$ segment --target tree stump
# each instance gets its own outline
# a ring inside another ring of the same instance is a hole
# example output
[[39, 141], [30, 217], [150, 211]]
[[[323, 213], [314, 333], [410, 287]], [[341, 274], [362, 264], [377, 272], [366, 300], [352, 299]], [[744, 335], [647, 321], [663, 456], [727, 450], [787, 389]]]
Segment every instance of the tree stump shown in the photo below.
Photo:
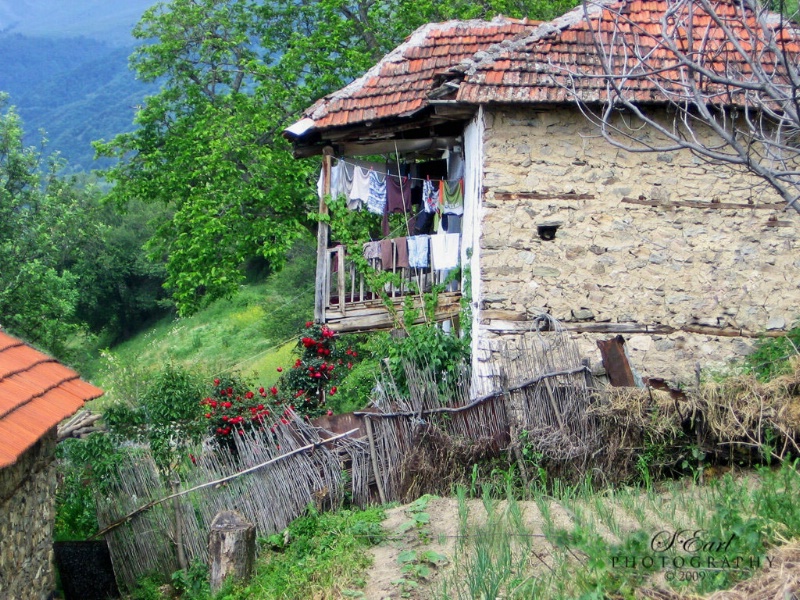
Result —
[[242, 515], [235, 511], [222, 511], [215, 516], [211, 525], [209, 537], [210, 584], [212, 593], [216, 593], [228, 576], [244, 582], [252, 576], [255, 559], [255, 548], [256, 536], [255, 526], [244, 519]]

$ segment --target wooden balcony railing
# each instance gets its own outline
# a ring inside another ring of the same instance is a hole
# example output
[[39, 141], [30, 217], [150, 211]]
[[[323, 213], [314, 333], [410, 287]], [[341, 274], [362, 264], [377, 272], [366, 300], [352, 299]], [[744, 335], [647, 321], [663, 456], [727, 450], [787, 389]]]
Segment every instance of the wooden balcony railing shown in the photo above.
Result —
[[[320, 304], [325, 308], [322, 321], [331, 325], [334, 329], [349, 330], [364, 330], [388, 326], [388, 311], [384, 298], [375, 290], [370, 289], [363, 274], [359, 272], [346, 253], [344, 245], [327, 248], [324, 254], [324, 267], [317, 272], [322, 274], [323, 281], [317, 281], [316, 293], [322, 295]], [[401, 306], [405, 296], [430, 291], [435, 285], [444, 283], [450, 271], [437, 270], [426, 268], [401, 267], [397, 265], [397, 250], [393, 241], [392, 264], [384, 266], [379, 258], [368, 261], [374, 269], [389, 271], [397, 276], [395, 282], [384, 284], [383, 294], [394, 304]], [[448, 283], [439, 303], [445, 308], [442, 315], [457, 312], [457, 301], [461, 293], [459, 277]], [[335, 325], [342, 322], [340, 328]], [[349, 323], [342, 323], [349, 319]]]

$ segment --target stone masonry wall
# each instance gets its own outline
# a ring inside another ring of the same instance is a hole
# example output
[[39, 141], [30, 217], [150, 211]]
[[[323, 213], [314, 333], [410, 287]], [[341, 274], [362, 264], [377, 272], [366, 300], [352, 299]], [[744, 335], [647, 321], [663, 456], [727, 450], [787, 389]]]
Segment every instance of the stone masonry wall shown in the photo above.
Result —
[[[777, 203], [781, 200], [754, 178], [719, 165], [711, 165], [687, 153], [627, 153], [608, 144], [577, 111], [566, 108], [537, 113], [516, 109], [487, 110], [485, 126], [481, 254], [482, 316], [481, 327], [485, 331], [503, 319], [544, 310], [569, 324], [588, 323], [667, 325], [677, 330], [669, 335], [626, 334], [627, 346], [633, 364], [640, 374], [678, 380], [693, 378], [695, 362], [706, 368], [717, 368], [751, 350], [754, 338], [702, 335], [684, 330], [698, 325], [759, 331], [789, 328], [800, 315], [800, 219], [794, 211], [678, 207], [669, 202], [691, 200], [722, 203]], [[614, 334], [575, 333], [584, 355], [599, 361], [596, 339], [607, 339]], [[593, 196], [586, 199], [509, 199], [509, 194], [534, 192], [545, 195], [573, 193]], [[554, 241], [541, 240], [536, 225], [560, 223]], [[664, 204], [649, 206], [622, 202], [623, 198], [658, 200]], [[778, 226], [767, 226], [769, 218], [778, 219]]]
[[49, 598], [54, 588], [52, 539], [56, 482], [56, 471], [54, 459], [56, 436], [54, 428], [13, 465], [0, 471], [0, 598], [19, 600], [41, 600]]

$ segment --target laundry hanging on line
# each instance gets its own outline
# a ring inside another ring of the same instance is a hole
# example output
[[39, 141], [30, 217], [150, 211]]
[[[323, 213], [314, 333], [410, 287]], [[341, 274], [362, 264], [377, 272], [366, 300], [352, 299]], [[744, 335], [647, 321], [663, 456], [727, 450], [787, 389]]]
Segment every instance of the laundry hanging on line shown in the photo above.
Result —
[[[409, 213], [412, 209], [412, 185], [415, 181], [422, 183], [422, 210], [431, 213], [438, 212], [444, 214], [463, 214], [464, 195], [463, 190], [463, 178], [453, 179], [420, 179], [381, 170], [371, 166], [360, 165], [341, 160], [331, 167], [331, 197], [346, 196], [348, 209], [355, 211], [365, 209], [374, 214], [397, 213]], [[323, 172], [320, 176], [317, 187], [319, 195], [323, 196]]]

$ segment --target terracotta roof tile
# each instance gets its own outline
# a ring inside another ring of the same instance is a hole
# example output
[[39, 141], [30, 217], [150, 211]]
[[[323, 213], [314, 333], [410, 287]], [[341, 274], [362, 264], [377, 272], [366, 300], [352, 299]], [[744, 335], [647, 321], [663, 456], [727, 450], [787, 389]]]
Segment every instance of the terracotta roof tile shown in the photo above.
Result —
[[[680, 94], [689, 76], [662, 38], [661, 18], [667, 9], [679, 6], [670, 0], [597, 0], [589, 5], [589, 20], [583, 5], [546, 24], [524, 24], [511, 20], [450, 22], [424, 25], [362, 77], [306, 110], [296, 138], [331, 128], [359, 125], [368, 120], [407, 116], [429, 105], [429, 94], [442, 76], [459, 85], [455, 100], [467, 103], [544, 103], [573, 101], [572, 93], [565, 88], [572, 84], [583, 101], [603, 101], [607, 92], [602, 65], [595, 44], [596, 31], [606, 51], [610, 48], [619, 75], [625, 68], [626, 85], [632, 97], [641, 101], [665, 101], [664, 89]], [[718, 73], [737, 72], [741, 78], [753, 77], [752, 70], [726, 39], [723, 31], [702, 11], [700, 3], [694, 3], [691, 17], [694, 39], [689, 44], [685, 24], [690, 16], [677, 14], [684, 37], [678, 39], [679, 48], [697, 53], [701, 39], [706, 45], [700, 53], [708, 69]], [[742, 48], [756, 56], [768, 73], [781, 73], [776, 60], [736, 19], [728, 21]], [[705, 80], [700, 82], [718, 103], [744, 103], [744, 96]], [[789, 53], [800, 53], [797, 32], [784, 29], [777, 32]], [[736, 16], [735, 0], [710, 0], [722, 18]], [[750, 14], [750, 29], [758, 30]]]
[[[677, 56], [663, 43], [661, 18], [670, 7], [675, 15], [677, 4], [668, 0], [639, 1], [600, 0], [602, 6], [595, 4], [587, 22], [583, 5], [513, 42], [508, 49], [488, 51], [488, 56], [477, 57], [459, 69], [466, 76], [455, 99], [465, 102], [523, 102], [559, 102], [571, 99], [564, 87], [569, 78], [584, 101], [604, 100], [606, 92], [604, 73], [595, 45], [595, 35], [599, 32], [599, 39], [606, 51], [611, 51], [618, 75], [627, 75], [626, 88], [638, 100], [665, 101], [664, 89], [675, 94], [681, 93], [689, 75], [679, 64]], [[700, 56], [707, 68], [721, 74], [735, 74], [740, 78], [753, 77], [752, 69], [727, 40], [725, 32], [703, 11], [699, 2], [693, 4], [693, 12], [676, 13], [682, 35], [679, 46]], [[732, 0], [711, 0], [719, 16], [732, 19], [726, 22], [746, 52], [754, 52], [768, 73], [779, 73], [775, 57], [765, 50], [763, 42], [752, 37], [743, 25]], [[743, 97], [717, 84], [704, 80], [698, 83], [719, 103], [730, 104], [744, 102]], [[786, 52], [800, 54], [797, 32], [784, 29], [778, 32], [778, 37], [787, 41]], [[498, 77], [498, 71], [529, 73], [533, 77]], [[753, 13], [746, 13], [747, 24], [752, 31], [759, 31]], [[688, 40], [688, 20], [692, 25], [693, 40]]]
[[98, 397], [102, 394], [102, 390], [80, 379], [74, 371], [20, 341], [0, 331], [0, 468], [13, 464], [20, 456], [49, 430], [65, 418], [73, 414], [87, 401]]
[[[403, 116], [428, 105], [428, 94], [433, 87], [436, 74], [444, 71], [473, 56], [476, 52], [487, 49], [493, 44], [531, 31], [537, 24], [533, 22], [529, 24], [510, 19], [497, 19], [491, 22], [479, 21], [453, 21], [423, 26], [411, 35], [402, 45], [386, 56], [363, 76], [341, 90], [319, 101], [303, 114], [314, 120], [314, 130], [362, 123], [377, 116], [383, 118]], [[387, 89], [392, 89], [391, 101], [386, 98]]]

